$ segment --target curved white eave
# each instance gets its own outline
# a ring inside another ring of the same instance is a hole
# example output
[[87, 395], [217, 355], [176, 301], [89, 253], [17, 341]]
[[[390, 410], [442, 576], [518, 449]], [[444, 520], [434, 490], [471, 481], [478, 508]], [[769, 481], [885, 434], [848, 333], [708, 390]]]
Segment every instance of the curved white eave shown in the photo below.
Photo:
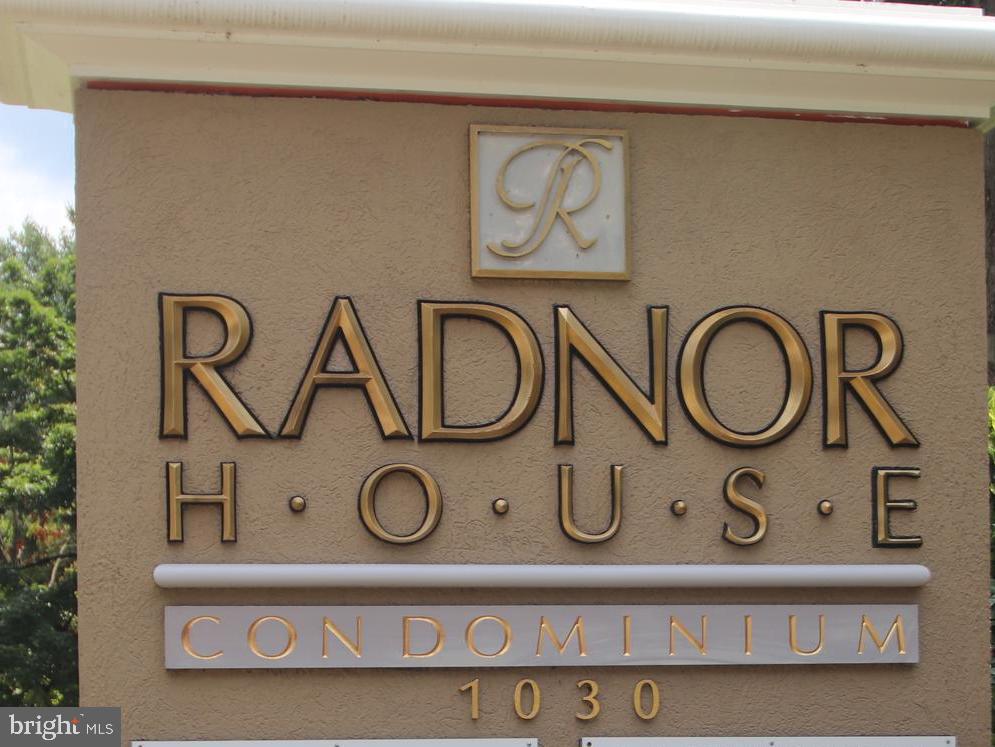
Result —
[[995, 20], [973, 10], [828, 0], [697, 0], [688, 3], [659, 0], [79, 0], [0, 0], [0, 101], [70, 111], [73, 89], [87, 81], [117, 81], [134, 84], [178, 83], [217, 88], [253, 86], [550, 99], [931, 117], [986, 120], [995, 104]]

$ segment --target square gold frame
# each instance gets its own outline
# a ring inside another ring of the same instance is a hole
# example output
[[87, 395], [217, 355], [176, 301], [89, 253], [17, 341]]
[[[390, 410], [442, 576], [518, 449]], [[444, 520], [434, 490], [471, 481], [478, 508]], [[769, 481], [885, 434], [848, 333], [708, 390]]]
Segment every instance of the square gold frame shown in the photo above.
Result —
[[[506, 278], [562, 280], [598, 280], [627, 281], [631, 279], [632, 263], [632, 253], [629, 157], [628, 130], [611, 129], [565, 128], [537, 126], [493, 125], [471, 124], [469, 134], [471, 220], [471, 278]], [[625, 237], [625, 266], [622, 272], [606, 272], [547, 270], [485, 269], [479, 266], [478, 257], [480, 246], [478, 227], [480, 189], [478, 163], [478, 138], [480, 133], [511, 133], [598, 136], [620, 138], [623, 151], [623, 170]]]

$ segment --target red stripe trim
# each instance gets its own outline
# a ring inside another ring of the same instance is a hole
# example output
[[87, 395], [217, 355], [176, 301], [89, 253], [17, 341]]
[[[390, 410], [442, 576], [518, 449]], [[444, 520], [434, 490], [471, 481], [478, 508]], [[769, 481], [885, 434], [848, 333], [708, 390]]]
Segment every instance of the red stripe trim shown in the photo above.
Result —
[[93, 80], [86, 83], [87, 88], [97, 90], [184, 93], [242, 96], [297, 98], [312, 98], [498, 107], [508, 107], [609, 112], [652, 113], [689, 115], [760, 118], [820, 122], [879, 124], [906, 126], [938, 126], [968, 128], [972, 126], [971, 121], [951, 118], [855, 114], [803, 111], [728, 108], [701, 106], [665, 105], [604, 101], [432, 94], [336, 89], [317, 89], [290, 87], [251, 86], [187, 83]]

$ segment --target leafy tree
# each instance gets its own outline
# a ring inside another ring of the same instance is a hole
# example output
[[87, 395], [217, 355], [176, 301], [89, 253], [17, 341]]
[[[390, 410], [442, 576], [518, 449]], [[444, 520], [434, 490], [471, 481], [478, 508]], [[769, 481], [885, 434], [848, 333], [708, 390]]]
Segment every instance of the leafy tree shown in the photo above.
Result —
[[6, 239], [0, 238], [0, 706], [28, 706], [75, 705], [78, 699], [76, 626], [75, 353], [75, 229], [54, 238], [30, 220], [18, 231], [12, 231]]

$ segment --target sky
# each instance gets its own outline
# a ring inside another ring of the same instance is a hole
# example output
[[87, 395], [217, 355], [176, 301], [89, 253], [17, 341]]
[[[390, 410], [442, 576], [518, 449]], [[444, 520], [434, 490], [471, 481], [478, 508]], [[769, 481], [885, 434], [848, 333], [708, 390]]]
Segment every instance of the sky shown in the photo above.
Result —
[[66, 206], [74, 202], [74, 130], [72, 116], [68, 114], [0, 104], [0, 235], [6, 235], [10, 228], [17, 227], [29, 216], [55, 234], [67, 225]]

